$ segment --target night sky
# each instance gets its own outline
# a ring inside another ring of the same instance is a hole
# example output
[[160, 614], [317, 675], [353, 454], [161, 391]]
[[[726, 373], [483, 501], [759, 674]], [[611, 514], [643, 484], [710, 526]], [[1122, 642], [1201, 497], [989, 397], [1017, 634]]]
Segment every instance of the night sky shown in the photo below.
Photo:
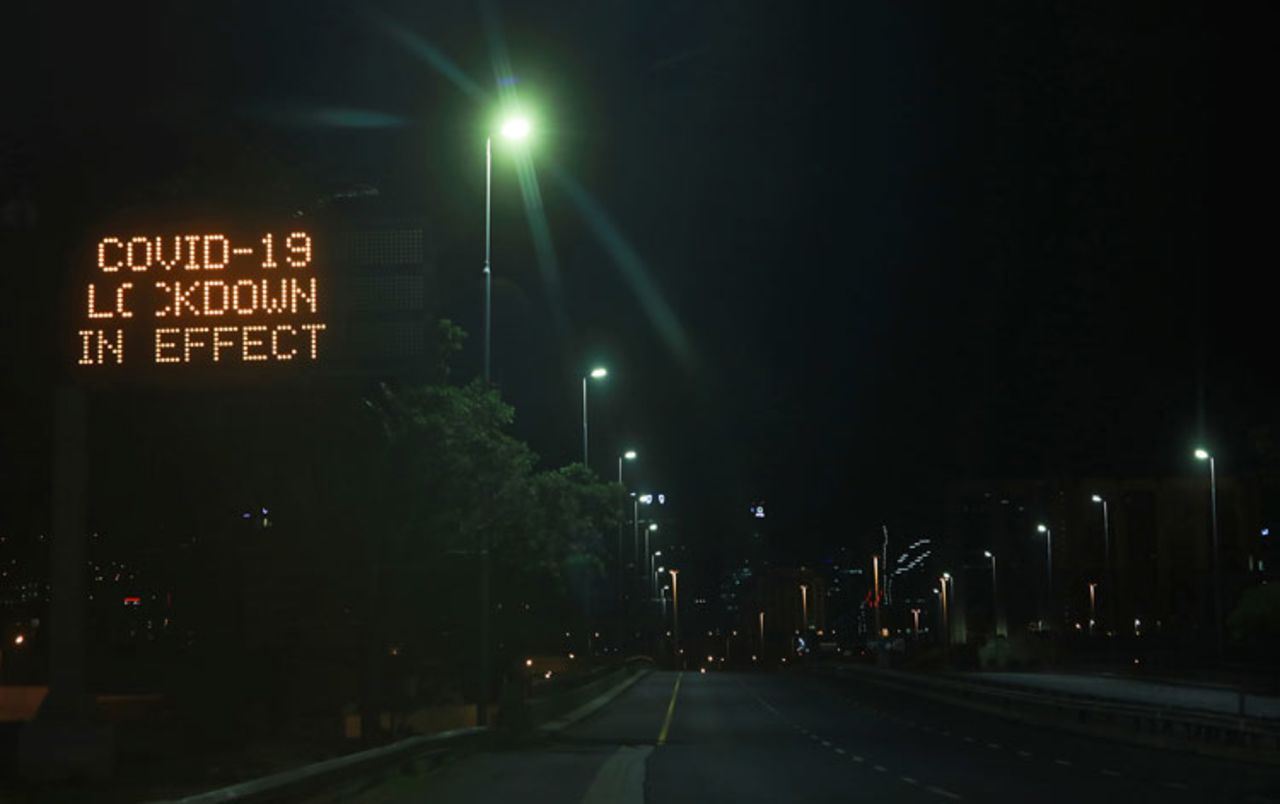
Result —
[[[578, 377], [597, 361], [611, 367], [608, 381], [592, 387], [593, 467], [610, 477], [620, 448], [642, 452], [628, 476], [679, 501], [689, 539], [711, 546], [739, 537], [750, 500], [766, 499], [773, 529], [800, 561], [887, 523], [914, 536], [939, 527], [945, 482], [972, 477], [1188, 473], [1189, 446], [1203, 437], [1218, 445], [1224, 473], [1249, 465], [1249, 428], [1277, 424], [1270, 285], [1274, 138], [1262, 129], [1265, 50], [1236, 44], [1208, 3], [856, 3], [519, 2], [485, 7], [472, 3], [153, 4], [148, 11], [93, 7], [35, 23], [48, 47], [8, 71], [14, 117], [4, 122], [5, 298], [24, 300], [5, 314], [7, 442], [19, 474], [39, 452], [54, 350], [30, 333], [53, 332], [59, 279], [54, 244], [106, 212], [150, 203], [172, 187], [210, 187], [208, 175], [225, 176], [210, 202], [247, 205], [261, 196], [311, 198], [364, 184], [378, 188], [388, 206], [426, 212], [440, 257], [441, 310], [473, 333], [458, 373], [479, 372], [484, 134], [496, 97], [495, 59], [505, 41], [514, 92], [537, 112], [534, 158], [559, 268], [558, 286], [540, 271], [511, 161], [494, 158], [495, 372], [525, 437], [550, 466], [578, 457]], [[434, 48], [485, 95], [467, 92], [408, 43]]]

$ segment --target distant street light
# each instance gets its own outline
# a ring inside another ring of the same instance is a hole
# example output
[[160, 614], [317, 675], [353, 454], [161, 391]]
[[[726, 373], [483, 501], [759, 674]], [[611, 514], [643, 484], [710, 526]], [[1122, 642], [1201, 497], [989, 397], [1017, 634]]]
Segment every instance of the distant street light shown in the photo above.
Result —
[[949, 647], [951, 641], [951, 637], [949, 623], [949, 592], [948, 587], [951, 581], [951, 575], [945, 571], [939, 579], [940, 581], [943, 635], [944, 633], [944, 645]]
[[618, 457], [618, 483], [623, 485], [623, 464], [624, 460], [633, 461], [637, 459], [637, 452], [633, 450], [628, 450]]
[[1092, 635], [1096, 620], [1096, 582], [1088, 582], [1089, 602], [1089, 633]]
[[[649, 534], [657, 531], [659, 526], [655, 523], [651, 523], [645, 532], [644, 543], [644, 554], [646, 558], [645, 570], [647, 575], [652, 578], [653, 576], [653, 556], [650, 552], [650, 539]], [[650, 601], [652, 598], [652, 589], [651, 594]]]
[[[633, 493], [633, 560], [639, 572], [639, 549], [638, 506], [642, 504], [648, 505], [652, 503], [653, 498], [653, 494], [640, 494], [638, 495]], [[646, 544], [647, 542], [647, 531], [646, 533]]]
[[1095, 493], [1091, 497], [1092, 502], [1102, 505], [1104, 530], [1104, 567], [1103, 582], [1107, 587], [1107, 596], [1106, 600], [1108, 612], [1108, 627], [1115, 627], [1115, 608], [1116, 589], [1111, 574], [1109, 515], [1108, 501], [1100, 495]]
[[1214, 622], [1217, 652], [1220, 659], [1224, 650], [1222, 591], [1220, 550], [1216, 498], [1216, 464], [1214, 456], [1204, 449], [1200, 448], [1195, 450], [1194, 455], [1198, 460], [1207, 461], [1209, 466], [1210, 483], [1211, 523], [1214, 583]]
[[983, 555], [990, 560], [991, 568], [992, 585], [993, 615], [993, 629], [997, 636], [1001, 636], [1000, 609], [997, 580], [996, 561], [994, 553], [990, 550], [986, 550]]
[[802, 598], [802, 631], [808, 631], [808, 602], [807, 598], [808, 584], [801, 583], [799, 586]]
[[[624, 561], [622, 552], [623, 534], [625, 515], [625, 508], [624, 506], [620, 512], [617, 531], [617, 572], [616, 579], [618, 600], [622, 601], [624, 597]], [[618, 459], [618, 485], [623, 486], [623, 470], [624, 460], [635, 461], [638, 453], [634, 450], [626, 450]], [[584, 417], [585, 415], [585, 384], [584, 386]], [[625, 506], [625, 498], [622, 505]]]
[[1046, 535], [1046, 573], [1047, 583], [1046, 587], [1047, 605], [1046, 604], [1048, 618], [1052, 621], [1054, 605], [1053, 598], [1053, 582], [1052, 561], [1052, 532], [1050, 527], [1044, 524], [1037, 524], [1037, 531]]
[[592, 379], [602, 379], [608, 375], [606, 368], [598, 367], [591, 370], [590, 373], [582, 378], [582, 423], [583, 445], [583, 463], [585, 467], [589, 467], [588, 458], [588, 416], [587, 393], [587, 383], [588, 377]]
[[[492, 134], [486, 138], [485, 222], [485, 252], [483, 269], [485, 284], [484, 311], [484, 379], [487, 385], [491, 380], [491, 212], [492, 162]], [[500, 128], [501, 134], [505, 139], [516, 141], [526, 139], [531, 129], [529, 121], [522, 117], [512, 117], [503, 122]]]
[[670, 568], [669, 573], [672, 581], [671, 585], [672, 593], [673, 619], [673, 641], [674, 655], [679, 657], [680, 653], [679, 646], [680, 642], [679, 631], [678, 585], [678, 576], [679, 570]]
[[873, 594], [872, 603], [874, 615], [874, 627], [877, 640], [880, 638], [882, 628], [881, 623], [881, 611], [880, 604], [881, 600], [880, 589], [880, 571], [878, 555], [873, 554]]

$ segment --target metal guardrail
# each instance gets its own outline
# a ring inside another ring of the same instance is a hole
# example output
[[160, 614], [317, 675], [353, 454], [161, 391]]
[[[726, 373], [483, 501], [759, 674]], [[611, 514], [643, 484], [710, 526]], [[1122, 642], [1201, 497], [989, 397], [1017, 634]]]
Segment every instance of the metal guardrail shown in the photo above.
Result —
[[170, 804], [215, 804], [221, 802], [254, 802], [280, 800], [333, 789], [376, 771], [402, 762], [419, 759], [453, 750], [488, 733], [490, 728], [479, 726], [409, 738], [387, 745], [350, 754], [175, 800]]
[[1242, 754], [1270, 763], [1280, 763], [1280, 722], [1170, 707], [1105, 700], [1074, 695], [1018, 689], [912, 674], [907, 674], [847, 666], [838, 668], [845, 677], [856, 676], [905, 691], [919, 693], [924, 689], [951, 702], [969, 702], [1020, 719], [1030, 712], [1074, 729], [1095, 732], [1105, 731], [1111, 737], [1119, 731], [1142, 736], [1145, 743], [1201, 750], [1238, 757]]
[[[489, 727], [477, 726], [403, 739], [391, 744], [342, 756], [163, 803], [168, 804], [222, 804], [226, 802], [255, 802], [296, 800], [311, 795], [339, 791], [365, 781], [386, 769], [404, 763], [443, 756], [493, 733]], [[642, 657], [634, 657], [617, 666], [593, 674], [581, 684], [529, 701], [530, 708], [546, 710], [533, 712], [536, 721], [547, 718], [580, 704], [583, 697], [597, 692], [599, 687], [617, 682], [617, 674], [633, 675], [652, 661]]]

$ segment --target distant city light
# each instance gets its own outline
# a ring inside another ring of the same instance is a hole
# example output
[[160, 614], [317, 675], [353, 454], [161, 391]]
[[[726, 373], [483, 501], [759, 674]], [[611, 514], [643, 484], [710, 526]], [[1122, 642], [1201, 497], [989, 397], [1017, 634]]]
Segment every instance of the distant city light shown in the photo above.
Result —
[[665, 494], [659, 494], [658, 493], [657, 498], [659, 504], [665, 504]]
[[14, 638], [14, 645], [22, 645], [25, 641], [25, 636], [22, 634], [17, 634]]

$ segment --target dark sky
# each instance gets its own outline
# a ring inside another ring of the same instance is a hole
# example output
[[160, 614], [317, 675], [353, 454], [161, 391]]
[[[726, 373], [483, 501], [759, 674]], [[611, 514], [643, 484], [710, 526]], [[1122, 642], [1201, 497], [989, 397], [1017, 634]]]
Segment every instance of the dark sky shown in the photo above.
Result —
[[[60, 238], [96, 216], [226, 176], [213, 201], [231, 204], [377, 186], [389, 203], [429, 212], [441, 255], [442, 309], [474, 333], [462, 372], [478, 370], [485, 100], [464, 92], [391, 30], [435, 48], [494, 100], [496, 42], [506, 42], [515, 92], [539, 112], [535, 160], [560, 272], [559, 289], [546, 285], [536, 262], [513, 168], [498, 155], [495, 173], [495, 366], [524, 436], [550, 464], [577, 456], [579, 376], [595, 360], [611, 366], [610, 380], [592, 389], [594, 467], [607, 474], [624, 443], [643, 452], [631, 477], [680, 501], [690, 531], [709, 544], [736, 537], [750, 499], [767, 499], [774, 529], [802, 555], [888, 522], [909, 532], [936, 527], [946, 480], [975, 476], [1185, 472], [1188, 444], [1205, 436], [1244, 466], [1248, 428], [1276, 422], [1271, 299], [1258, 272], [1275, 262], [1265, 236], [1275, 159], [1260, 124], [1265, 54], [1227, 36], [1227, 20], [1197, 3], [996, 3], [524, 2], [493, 5], [500, 36], [475, 3], [158, 3], [136, 9], [47, 9], [27, 62], [9, 70], [21, 115], [5, 137], [3, 203], [39, 211], [36, 228], [5, 224], [14, 237]], [[46, 326], [58, 279], [6, 270], [4, 296], [34, 301], [7, 320], [11, 422], [36, 414], [49, 351], [14, 336]], [[635, 275], [650, 283], [674, 317], [665, 324], [635, 289]], [[610, 220], [619, 238], [600, 239], [588, 215]], [[559, 174], [586, 191], [576, 201]]]

